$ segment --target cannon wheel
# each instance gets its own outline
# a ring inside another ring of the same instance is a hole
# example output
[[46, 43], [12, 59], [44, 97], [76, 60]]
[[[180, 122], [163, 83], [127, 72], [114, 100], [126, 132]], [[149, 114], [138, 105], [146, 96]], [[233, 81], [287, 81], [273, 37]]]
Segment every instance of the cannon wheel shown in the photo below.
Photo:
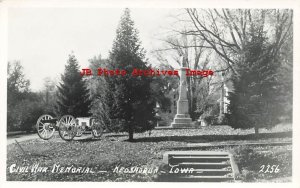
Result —
[[38, 135], [41, 139], [47, 140], [51, 138], [54, 135], [55, 129], [56, 124], [54, 123], [44, 123], [43, 120], [50, 120], [54, 118], [50, 115], [43, 115], [39, 117], [37, 121], [36, 127]]
[[76, 135], [77, 134], [77, 130], [76, 121], [74, 117], [70, 115], [63, 115], [59, 121], [59, 134], [62, 139], [66, 141], [71, 141]]
[[103, 128], [100, 123], [99, 120], [95, 119], [92, 121], [92, 128], [91, 126], [92, 131], [91, 131], [93, 136], [96, 138], [100, 138], [103, 134], [103, 130], [104, 132]]

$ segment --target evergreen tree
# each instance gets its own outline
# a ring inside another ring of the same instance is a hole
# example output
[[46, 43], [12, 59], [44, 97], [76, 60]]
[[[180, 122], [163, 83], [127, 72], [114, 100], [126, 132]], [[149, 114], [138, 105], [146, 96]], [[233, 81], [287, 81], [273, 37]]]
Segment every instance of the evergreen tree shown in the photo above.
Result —
[[114, 70], [126, 70], [127, 74], [124, 76], [112, 76], [106, 77], [106, 81], [107, 85], [105, 95], [105, 100], [107, 104], [110, 121], [110, 128], [116, 131], [127, 131], [129, 134], [129, 141], [133, 141], [133, 136], [134, 132], [141, 132], [154, 128], [155, 113], [154, 109], [156, 105], [151, 93], [150, 84], [153, 78], [145, 76], [132, 76], [131, 74], [134, 68], [141, 69], [148, 69], [145, 60], [145, 52], [140, 43], [137, 30], [134, 27], [134, 23], [131, 18], [129, 9], [125, 9], [124, 13], [119, 24], [115, 41], [114, 40], [112, 51], [110, 52], [108, 68]]
[[65, 67], [65, 71], [61, 78], [62, 82], [59, 84], [58, 89], [57, 112], [60, 115], [72, 115], [76, 117], [87, 117], [91, 115], [89, 113], [91, 101], [89, 97], [89, 91], [86, 87], [85, 82], [80, 74], [79, 66], [77, 60], [73, 54], [68, 56], [69, 58]]
[[[106, 81], [105, 77], [101, 76], [89, 76], [91, 77], [87, 77], [87, 86], [90, 90], [92, 103], [91, 104], [91, 111], [93, 115], [93, 116], [98, 117], [98, 121], [102, 124], [104, 129], [108, 128], [110, 127], [104, 126], [109, 124], [110, 120], [108, 114], [107, 106], [107, 102], [105, 98], [106, 93]], [[100, 54], [99, 56], [96, 56], [89, 60], [89, 67], [95, 75], [95, 72], [96, 74], [99, 67], [108, 69], [107, 64], [108, 64], [107, 59], [103, 59]], [[111, 131], [113, 130], [108, 130]]]
[[237, 67], [238, 75], [233, 78], [234, 92], [230, 93], [229, 97], [230, 101], [229, 110], [231, 114], [229, 116], [229, 125], [235, 128], [241, 128], [246, 129], [255, 127], [255, 134], [258, 134], [259, 128], [275, 126], [278, 121], [278, 119], [282, 110], [279, 91], [280, 81], [279, 83], [278, 69], [280, 64], [276, 55], [274, 57], [272, 45], [268, 43], [266, 38], [262, 32], [255, 32], [253, 31], [249, 40], [245, 47], [242, 60]]

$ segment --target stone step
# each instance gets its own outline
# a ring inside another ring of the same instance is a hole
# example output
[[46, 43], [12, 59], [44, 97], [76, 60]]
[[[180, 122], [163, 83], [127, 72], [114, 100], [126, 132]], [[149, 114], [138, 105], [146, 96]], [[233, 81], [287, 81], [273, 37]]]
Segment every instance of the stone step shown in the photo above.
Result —
[[232, 169], [230, 168], [227, 169], [223, 168], [221, 169], [196, 169], [193, 171], [197, 174], [206, 175], [216, 174], [214, 175], [224, 174], [222, 175], [228, 174], [232, 172]]
[[189, 155], [198, 156], [213, 156], [211, 155], [218, 156], [227, 156], [231, 153], [227, 152], [211, 151], [168, 151], [164, 153], [164, 156], [176, 156], [174, 155], [179, 156], [191, 156]]
[[197, 176], [221, 176], [228, 175], [232, 176], [232, 170], [230, 169], [226, 169], [222, 168], [224, 169], [195, 169], [192, 171], [186, 171], [182, 172], [178, 171], [179, 172], [173, 171], [172, 171], [173, 173], [168, 172], [170, 176], [187, 176], [192, 175]]
[[192, 123], [192, 119], [190, 118], [178, 118], [180, 119], [176, 118], [175, 118], [173, 122], [176, 123]]
[[177, 181], [181, 182], [185, 181], [192, 182], [215, 182], [234, 181], [238, 171], [237, 167], [232, 158], [231, 154], [227, 152], [211, 151], [171, 151], [165, 153], [163, 159], [164, 163], [168, 164], [168, 168], [165, 174], [161, 176], [161, 181]]
[[[177, 163], [178, 166], [179, 164], [179, 168], [198, 168], [215, 169], [219, 169], [230, 166], [230, 163], [228, 162], [217, 162], [213, 163], [209, 162], [183, 162], [181, 163]], [[176, 164], [172, 164], [170, 165], [174, 165]]]
[[190, 115], [188, 114], [177, 114], [176, 113], [175, 118], [190, 118]]
[[176, 177], [177, 180], [175, 181], [186, 182], [184, 181], [193, 182], [221, 182], [230, 181], [234, 181], [234, 178], [233, 177], [223, 176], [196, 176], [192, 175], [190, 176], [186, 176]]
[[174, 122], [170, 125], [174, 128], [186, 128], [190, 127], [191, 128], [195, 126], [191, 123], [174, 123]]
[[230, 157], [227, 155], [217, 155], [211, 154], [213, 155], [169, 155], [169, 157], [174, 158], [224, 158], [228, 159]]
[[174, 164], [172, 163], [189, 162], [219, 162], [231, 160], [229, 156], [170, 156], [169, 161], [169, 163]]

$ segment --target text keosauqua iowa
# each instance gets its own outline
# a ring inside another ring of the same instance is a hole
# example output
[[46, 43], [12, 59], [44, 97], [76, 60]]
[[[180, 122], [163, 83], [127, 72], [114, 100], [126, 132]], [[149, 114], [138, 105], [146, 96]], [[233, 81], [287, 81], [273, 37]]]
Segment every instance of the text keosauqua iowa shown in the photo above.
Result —
[[[179, 74], [178, 70], [164, 70], [154, 69], [156, 70], [150, 69], [146, 70], [136, 69], [135, 67], [131, 73], [132, 76], [179, 76]], [[127, 71], [125, 70], [120, 70], [118, 69], [114, 70], [110, 70], [103, 68], [98, 68], [97, 71], [97, 76], [123, 76], [127, 75]], [[192, 70], [187, 68], [186, 70], [185, 68], [186, 76], [198, 76], [207, 77], [214, 74], [215, 73], [211, 70]], [[93, 73], [91, 69], [85, 68], [87, 69], [82, 69], [82, 71], [80, 73], [81, 76], [89, 76], [93, 75]]]

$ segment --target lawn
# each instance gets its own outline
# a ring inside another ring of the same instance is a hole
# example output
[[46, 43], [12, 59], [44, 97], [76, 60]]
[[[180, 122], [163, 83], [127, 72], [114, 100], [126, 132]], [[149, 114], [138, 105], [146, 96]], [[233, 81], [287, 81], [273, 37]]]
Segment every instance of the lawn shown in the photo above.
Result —
[[[165, 151], [186, 148], [192, 143], [236, 143], [261, 142], [265, 143], [280, 142], [287, 142], [292, 140], [292, 131], [291, 126], [278, 126], [270, 130], [264, 129], [260, 131], [261, 134], [257, 137], [253, 135], [254, 130], [235, 130], [227, 126], [212, 126], [196, 129], [154, 130], [150, 132], [134, 134], [135, 142], [127, 142], [127, 133], [107, 133], [100, 139], [93, 139], [87, 135], [83, 138], [77, 138], [73, 141], [69, 142], [62, 141], [57, 134], [54, 138], [47, 141], [39, 139], [21, 142], [21, 148], [16, 144], [10, 144], [7, 148], [7, 180], [10, 181], [157, 181], [157, 173], [125, 173], [121, 170], [121, 166], [124, 169], [132, 167], [154, 169], [162, 165], [162, 156]], [[239, 181], [262, 182], [268, 181], [277, 182], [282, 182], [291, 181], [292, 173], [292, 145], [271, 146], [267, 145], [260, 146], [258, 145], [246, 146], [229, 146], [207, 147], [192, 150], [218, 150], [229, 151], [233, 154], [241, 173], [239, 177]], [[273, 167], [278, 166], [275, 174], [262, 169], [262, 165]], [[34, 164], [44, 168], [40, 168], [41, 172], [32, 171]], [[23, 170], [16, 167], [24, 167], [25, 172], [19, 172]], [[75, 169], [73, 174], [71, 169]]]

